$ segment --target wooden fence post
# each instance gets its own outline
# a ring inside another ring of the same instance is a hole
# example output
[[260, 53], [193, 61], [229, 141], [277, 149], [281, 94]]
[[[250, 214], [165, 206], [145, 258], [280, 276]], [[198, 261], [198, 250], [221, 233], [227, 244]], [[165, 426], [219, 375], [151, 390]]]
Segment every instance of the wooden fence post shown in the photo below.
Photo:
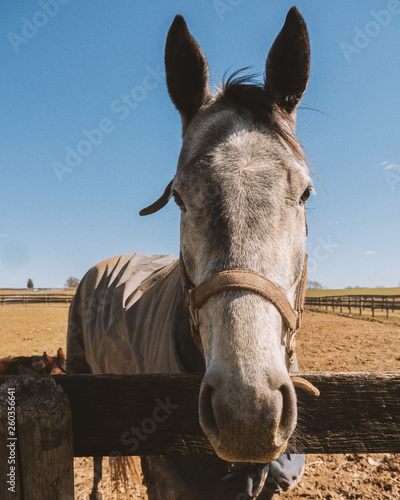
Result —
[[0, 469], [2, 473], [0, 481], [0, 499], [5, 500], [39, 499], [44, 500], [74, 500], [74, 494], [72, 419], [68, 398], [52, 377], [18, 376], [8, 378], [0, 387]]

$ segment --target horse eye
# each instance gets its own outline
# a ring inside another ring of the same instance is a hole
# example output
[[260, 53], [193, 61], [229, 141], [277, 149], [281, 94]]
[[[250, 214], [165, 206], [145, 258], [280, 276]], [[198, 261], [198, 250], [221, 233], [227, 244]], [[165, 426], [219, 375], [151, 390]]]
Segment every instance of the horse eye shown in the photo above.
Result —
[[175, 202], [178, 206], [179, 208], [184, 210], [185, 208], [184, 202], [183, 201], [179, 194], [175, 191], [174, 190], [172, 194]]
[[311, 193], [311, 189], [309, 188], [307, 188], [304, 192], [301, 197], [301, 200], [302, 202], [306, 202], [309, 197]]

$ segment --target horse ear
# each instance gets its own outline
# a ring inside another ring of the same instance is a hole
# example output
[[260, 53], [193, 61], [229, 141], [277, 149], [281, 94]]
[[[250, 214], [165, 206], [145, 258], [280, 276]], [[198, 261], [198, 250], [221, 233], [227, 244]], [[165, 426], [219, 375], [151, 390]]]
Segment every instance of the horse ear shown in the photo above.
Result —
[[209, 86], [209, 71], [207, 61], [200, 47], [190, 33], [184, 19], [181, 15], [177, 15], [174, 20], [169, 30], [166, 43], [165, 52], [165, 63], [167, 83], [169, 94], [175, 106], [181, 114], [183, 126], [184, 128], [195, 115], [198, 111], [211, 97], [211, 92]]
[[47, 355], [46, 350], [43, 354], [43, 357], [46, 363], [49, 364], [53, 362], [53, 359], [51, 357]]
[[62, 348], [60, 347], [57, 352], [57, 358], [66, 359], [65, 354], [63, 352]]
[[305, 21], [296, 7], [292, 7], [288, 12], [284, 26], [278, 35], [271, 48], [266, 63], [266, 79], [265, 88], [272, 96], [277, 105], [283, 108], [290, 114], [294, 112], [304, 94], [308, 82], [310, 66], [310, 45], [308, 31]]

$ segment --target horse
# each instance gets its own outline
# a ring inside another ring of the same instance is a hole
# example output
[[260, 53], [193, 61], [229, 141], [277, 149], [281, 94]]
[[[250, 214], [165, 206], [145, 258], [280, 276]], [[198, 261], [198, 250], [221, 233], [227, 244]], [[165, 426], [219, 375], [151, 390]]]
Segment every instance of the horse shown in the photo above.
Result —
[[46, 375], [66, 374], [66, 358], [61, 347], [57, 352], [56, 356], [52, 357], [48, 355], [45, 351], [41, 357], [37, 355], [28, 357], [29, 356], [7, 357], [0, 359], [0, 374], [15, 375], [21, 374], [26, 375]]
[[165, 50], [166, 77], [169, 94], [181, 117], [183, 142], [176, 173], [160, 198], [139, 214], [148, 215], [160, 210], [173, 198], [180, 210], [180, 256], [127, 254], [109, 259], [91, 268], [81, 281], [71, 306], [69, 317], [67, 373], [203, 373], [199, 399], [199, 421], [217, 456], [142, 456], [142, 467], [149, 500], [272, 498], [273, 493], [292, 487], [304, 472], [304, 456], [284, 453], [297, 424], [296, 384], [318, 396], [317, 390], [296, 374], [295, 337], [301, 321], [307, 275], [306, 235], [307, 231], [305, 204], [313, 189], [307, 161], [295, 133], [297, 108], [309, 83], [310, 45], [306, 23], [296, 7], [292, 7], [268, 54], [264, 84], [238, 71], [230, 76], [216, 93], [210, 93], [208, 61], [180, 14], [176, 16], [168, 32]]

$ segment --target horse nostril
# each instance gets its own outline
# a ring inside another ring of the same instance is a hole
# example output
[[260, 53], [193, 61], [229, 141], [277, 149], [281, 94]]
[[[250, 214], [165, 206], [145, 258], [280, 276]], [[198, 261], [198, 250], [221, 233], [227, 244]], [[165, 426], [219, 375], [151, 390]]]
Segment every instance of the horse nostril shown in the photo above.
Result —
[[279, 446], [283, 444], [290, 436], [294, 430], [297, 415], [296, 398], [294, 389], [292, 385], [288, 383], [284, 383], [279, 389], [281, 393], [282, 397], [282, 410], [280, 422], [278, 428], [276, 435], [276, 444]]
[[221, 434], [216, 421], [215, 417], [212, 403], [212, 399], [214, 391], [213, 387], [205, 382], [201, 389], [200, 396], [199, 407], [200, 419], [200, 423], [204, 431], [207, 435], [217, 446], [220, 441]]

